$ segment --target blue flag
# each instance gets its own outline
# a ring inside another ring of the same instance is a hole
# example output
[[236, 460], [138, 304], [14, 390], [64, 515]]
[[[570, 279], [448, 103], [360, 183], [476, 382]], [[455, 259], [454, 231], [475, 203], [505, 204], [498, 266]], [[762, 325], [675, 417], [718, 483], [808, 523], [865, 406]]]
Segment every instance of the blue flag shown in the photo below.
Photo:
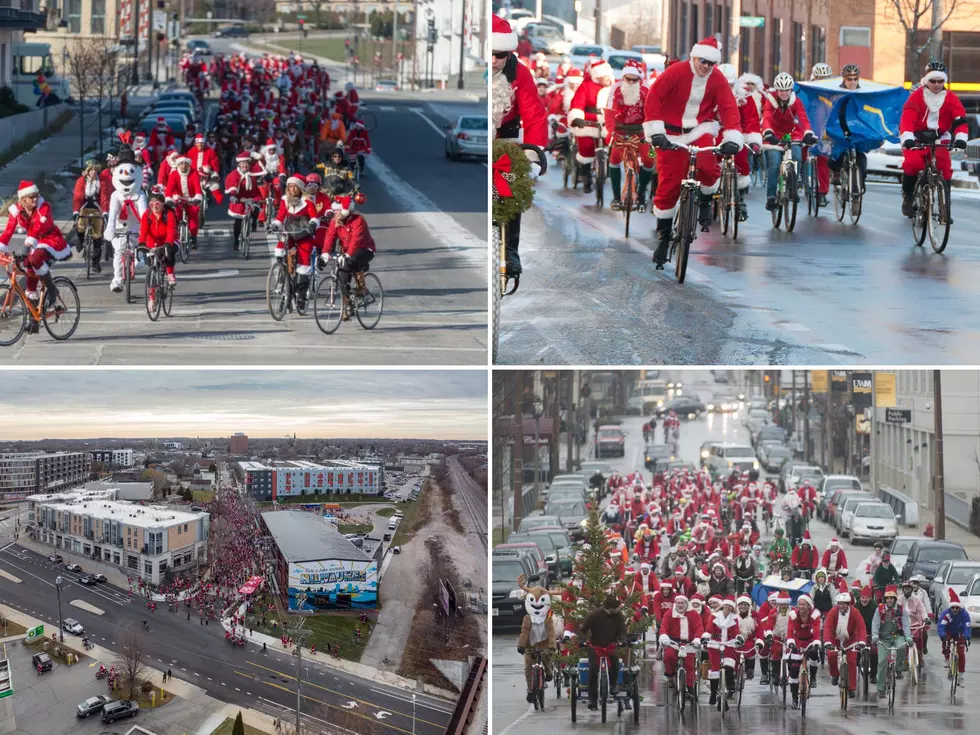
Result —
[[858, 90], [847, 90], [841, 87], [841, 79], [838, 77], [823, 81], [797, 83], [795, 90], [804, 105], [813, 130], [821, 141], [815, 150], [818, 154], [836, 157], [846, 150], [844, 131], [841, 125], [841, 110], [851, 135], [851, 142], [856, 150], [866, 152], [878, 148], [886, 141], [896, 143], [900, 140], [898, 127], [902, 109], [910, 93], [902, 87], [881, 84], [861, 79]]

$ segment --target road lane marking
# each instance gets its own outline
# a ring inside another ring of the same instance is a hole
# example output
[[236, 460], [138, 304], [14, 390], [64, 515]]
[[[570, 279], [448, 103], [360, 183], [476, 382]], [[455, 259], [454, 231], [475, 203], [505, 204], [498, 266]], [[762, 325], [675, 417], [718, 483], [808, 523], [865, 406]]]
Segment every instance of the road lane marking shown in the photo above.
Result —
[[12, 582], [17, 583], [22, 583], [23, 580], [9, 573], [4, 570], [0, 569], [0, 576]]
[[446, 134], [446, 130], [436, 125], [421, 109], [415, 108], [411, 108], [411, 110], [429, 125], [440, 137], [445, 138]]
[[92, 614], [100, 616], [105, 614], [105, 611], [83, 600], [76, 599], [69, 601], [69, 604]]

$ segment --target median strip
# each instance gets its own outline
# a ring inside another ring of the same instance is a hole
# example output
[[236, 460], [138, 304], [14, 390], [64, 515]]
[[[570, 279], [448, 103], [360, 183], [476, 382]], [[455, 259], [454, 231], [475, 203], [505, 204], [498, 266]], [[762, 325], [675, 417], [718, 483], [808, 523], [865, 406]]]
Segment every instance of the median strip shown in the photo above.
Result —
[[104, 615], [105, 611], [90, 604], [82, 600], [72, 600], [68, 603], [80, 609], [95, 615]]

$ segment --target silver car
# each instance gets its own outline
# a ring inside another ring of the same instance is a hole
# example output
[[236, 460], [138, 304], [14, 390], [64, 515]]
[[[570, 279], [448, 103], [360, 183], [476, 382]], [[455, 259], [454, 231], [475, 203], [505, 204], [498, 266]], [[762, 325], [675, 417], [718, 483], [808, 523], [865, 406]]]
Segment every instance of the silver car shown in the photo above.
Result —
[[488, 156], [488, 139], [489, 121], [486, 115], [462, 115], [452, 125], [448, 126], [445, 141], [445, 157], [455, 161], [467, 156], [486, 160]]

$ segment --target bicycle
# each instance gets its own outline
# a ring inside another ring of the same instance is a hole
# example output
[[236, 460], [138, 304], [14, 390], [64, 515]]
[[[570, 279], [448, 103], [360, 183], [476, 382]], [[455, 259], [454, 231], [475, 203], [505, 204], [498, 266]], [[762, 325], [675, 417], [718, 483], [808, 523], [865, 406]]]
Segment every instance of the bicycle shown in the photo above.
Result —
[[179, 254], [182, 264], [186, 264], [189, 256], [189, 244], [190, 240], [189, 229], [189, 223], [187, 205], [190, 200], [180, 197], [176, 200], [178, 204], [183, 204], [181, 212], [181, 217], [177, 224], [178, 243]]
[[[858, 641], [848, 646], [840, 646], [836, 647], [838, 652], [838, 667], [839, 679], [838, 683], [840, 696], [840, 705], [842, 711], [846, 711], [850, 696], [849, 681], [850, 683], [849, 670], [849, 663], [848, 652], [854, 649], [858, 649], [860, 655], [864, 661], [858, 663], [859, 669], [867, 660], [867, 653], [868, 649], [864, 641]], [[865, 681], [865, 698], [867, 693], [866, 688], [866, 678]]]
[[948, 678], [950, 682], [950, 700], [951, 704], [955, 704], [955, 696], [957, 688], [962, 686], [959, 669], [958, 639], [952, 639], [949, 644], [950, 648], [950, 652], [948, 668]]
[[863, 196], [860, 178], [860, 170], [853, 147], [848, 147], [841, 158], [841, 167], [834, 185], [835, 214], [838, 220], [842, 223], [847, 209], [848, 203], [850, 203], [850, 220], [852, 225], [856, 225], [861, 216]]
[[546, 150], [553, 153], [562, 164], [563, 188], [568, 188], [570, 177], [573, 182], [573, 188], [577, 185], [575, 161], [573, 148], [573, 137], [567, 132], [560, 138], [558, 134], [559, 120], [552, 120], [550, 124], [550, 137], [552, 141], [548, 146]]
[[798, 190], [798, 173], [792, 153], [793, 146], [805, 147], [801, 141], [794, 141], [786, 134], [779, 145], [783, 152], [779, 170], [775, 203], [775, 208], [771, 211], [773, 227], [778, 230], [785, 208], [785, 228], [787, 233], [792, 232], [795, 227], [799, 195]]
[[623, 176], [620, 195], [620, 206], [625, 215], [625, 237], [629, 238], [629, 227], [632, 210], [640, 203], [637, 199], [638, 173], [639, 167], [638, 154], [639, 146], [642, 142], [642, 137], [635, 135], [617, 136], [623, 155], [622, 165], [623, 169]]
[[530, 650], [532, 660], [531, 685], [531, 693], [533, 697], [533, 703], [535, 711], [544, 711], [545, 690], [546, 686], [545, 677], [544, 666], [542, 662], [543, 654], [543, 650], [535, 647]]
[[935, 148], [951, 149], [950, 145], [933, 141], [916, 144], [907, 150], [927, 150], [927, 166], [919, 173], [916, 179], [913, 197], [912, 229], [916, 246], [921, 246], [928, 234], [932, 248], [937, 253], [942, 253], [946, 247], [952, 222], [950, 212], [951, 207], [945, 182], [935, 162]]
[[354, 120], [361, 122], [364, 126], [366, 131], [369, 132], [373, 131], [377, 123], [377, 119], [374, 113], [369, 110], [365, 110], [362, 102], [358, 111], [358, 117]]
[[928, 619], [927, 622], [916, 626], [910, 626], [910, 631], [912, 635], [912, 641], [907, 648], [907, 663], [913, 685], [917, 685], [919, 681], [920, 675], [924, 664], [921, 653], [922, 644], [924, 636], [928, 635]]
[[135, 279], [137, 249], [138, 243], [138, 233], [130, 230], [125, 231], [126, 242], [122, 247], [121, 256], [124, 286], [127, 304], [132, 303], [132, 284]]
[[600, 647], [589, 643], [588, 646], [593, 649], [598, 659], [599, 665], [598, 697], [601, 720], [602, 724], [606, 722], [607, 714], [607, 701], [612, 684], [610, 680], [609, 669], [609, 656], [614, 655], [616, 648], [616, 644], [612, 644]]
[[768, 170], [765, 164], [765, 155], [761, 152], [757, 154], [751, 154], [750, 165], [750, 180], [753, 187], [765, 187], [767, 184]]
[[79, 220], [84, 220], [84, 231], [82, 235], [83, 247], [83, 255], [86, 265], [86, 280], [90, 279], [93, 261], [93, 253], [95, 241], [96, 223], [101, 237], [102, 227], [102, 210], [90, 199], [85, 201], [79, 212]]
[[[492, 361], [496, 362], [499, 343], [500, 319], [500, 303], [503, 297], [513, 295], [519, 288], [520, 276], [507, 276], [506, 248], [507, 238], [507, 224], [495, 222], [492, 231], [493, 236], [492, 249], [493, 262], [492, 273], [496, 275], [493, 279], [492, 328]], [[547, 159], [541, 149], [531, 144], [519, 144], [522, 149], [534, 152], [541, 167], [540, 175], [544, 175], [547, 171]], [[514, 281], [512, 289], [508, 290], [508, 283], [510, 279]]]
[[716, 213], [722, 224], [722, 233], [726, 236], [731, 225], [733, 239], [737, 238], [739, 218], [738, 209], [741, 195], [738, 188], [738, 175], [735, 167], [734, 156], [723, 156], [722, 162], [719, 189], [715, 196]]
[[146, 310], [150, 321], [157, 321], [161, 308], [166, 316], [171, 316], [174, 294], [174, 286], [168, 282], [159, 248], [145, 248], [141, 247], [137, 249], [146, 254], [148, 269], [145, 281], [146, 303]]
[[[279, 232], [279, 243], [287, 246], [286, 258], [275, 261], [271, 267], [267, 279], [267, 306], [273, 319], [280, 322], [288, 311], [292, 311], [295, 297], [296, 303], [296, 312], [302, 316], [306, 314], [308, 302], [301, 309], [298, 302], [296, 264], [296, 239], [309, 237], [309, 230], [300, 222], [300, 226]], [[314, 251], [312, 258], [311, 283], [315, 283], [316, 271], [316, 257]], [[288, 220], [294, 218], [287, 218], [287, 224], [291, 224]]]
[[801, 716], [805, 718], [807, 704], [812, 687], [810, 679], [809, 668], [809, 660], [807, 654], [811, 648], [820, 646], [820, 641], [813, 641], [803, 649], [803, 656], [800, 665], [800, 669], [798, 687], [799, 704], [801, 712]]
[[[727, 701], [728, 697], [726, 668], [723, 663], [719, 679], [717, 709], [723, 718], [729, 707]], [[739, 643], [733, 642], [721, 642], [721, 654], [722, 660], [724, 663], [725, 651], [726, 647], [734, 649], [745, 642], [743, 641]], [[734, 691], [738, 692], [740, 702], [741, 694], [736, 683]], [[744, 685], [744, 667], [743, 669], [743, 687]], [[739, 661], [742, 655], [738, 652]]]
[[807, 200], [807, 208], [808, 214], [817, 217], [820, 205], [817, 157], [809, 154], [803, 162], [802, 175], [802, 180], [804, 187], [804, 193]]
[[[889, 711], [893, 711], [896, 693], [897, 655], [898, 647], [883, 646], [888, 652], [885, 671], [885, 681], [887, 702]], [[882, 645], [881, 640], [878, 645]]]
[[687, 175], [682, 182], [673, 224], [673, 231], [667, 260], [672, 263], [676, 252], [675, 275], [678, 283], [683, 283], [686, 276], [691, 244], [696, 237], [696, 232], [701, 184], [696, 178], [696, 162], [698, 153], [705, 152], [718, 153], [720, 148], [716, 146], [700, 147], [681, 144], [672, 144], [677, 148], [683, 148], [689, 152], [689, 166]]
[[245, 211], [239, 236], [238, 246], [244, 260], [249, 260], [250, 250], [250, 245], [253, 223], [253, 210], [257, 209], [259, 205], [252, 199], [241, 200], [245, 208]]
[[779, 659], [778, 676], [774, 676], [773, 672], [776, 668], [774, 659], [770, 658], [770, 693], [775, 694], [781, 689], [783, 707], [786, 703], [788, 684], [788, 652], [784, 643], [782, 654]]
[[600, 136], [596, 139], [595, 150], [595, 156], [593, 162], [593, 168], [596, 203], [597, 208], [602, 209], [604, 205], [604, 186], [607, 176], [608, 162], [608, 149], [605, 143], [605, 137], [602, 133], [602, 128], [597, 123], [588, 125], [598, 127], [600, 131]]
[[[684, 663], [689, 657], [695, 657], [700, 647], [697, 643], [693, 641], [687, 644], [680, 644], [672, 640], [666, 647], [673, 648], [678, 651], [678, 661], [674, 676], [669, 681], [669, 686], [673, 688], [674, 701], [679, 714], [683, 716], [687, 698], [687, 670]], [[691, 694], [691, 707], [692, 713], [696, 711], [699, 689], [700, 677], [696, 671], [697, 665], [696, 661], [692, 664], [695, 668], [694, 690]]]
[[740, 712], [743, 693], [746, 680], [745, 655], [743, 652], [737, 651], [735, 675], [736, 710]]
[[[52, 307], [44, 306], [46, 298], [44, 283], [38, 283], [38, 299], [36, 303], [28, 297], [18, 278], [27, 275], [22, 266], [23, 258], [0, 253], [0, 265], [6, 269], [7, 282], [0, 286], [0, 336], [0, 346], [10, 346], [16, 343], [30, 327], [34, 333], [42, 322], [47, 332], [56, 340], [61, 341], [69, 339], [76, 330], [80, 317], [80, 304], [77, 290], [71, 280], [63, 276], [57, 276], [53, 280], [59, 292], [56, 304]], [[8, 337], [8, 332], [14, 336]]]
[[339, 327], [342, 320], [347, 319], [353, 314], [365, 330], [372, 330], [379, 322], [383, 311], [384, 297], [381, 282], [375, 274], [367, 272], [370, 266], [366, 265], [364, 271], [353, 274], [355, 285], [353, 292], [343, 282], [339, 275], [339, 271], [347, 256], [336, 256], [328, 254], [328, 272], [319, 282], [314, 291], [314, 315], [317, 325], [324, 334], [333, 334]]

